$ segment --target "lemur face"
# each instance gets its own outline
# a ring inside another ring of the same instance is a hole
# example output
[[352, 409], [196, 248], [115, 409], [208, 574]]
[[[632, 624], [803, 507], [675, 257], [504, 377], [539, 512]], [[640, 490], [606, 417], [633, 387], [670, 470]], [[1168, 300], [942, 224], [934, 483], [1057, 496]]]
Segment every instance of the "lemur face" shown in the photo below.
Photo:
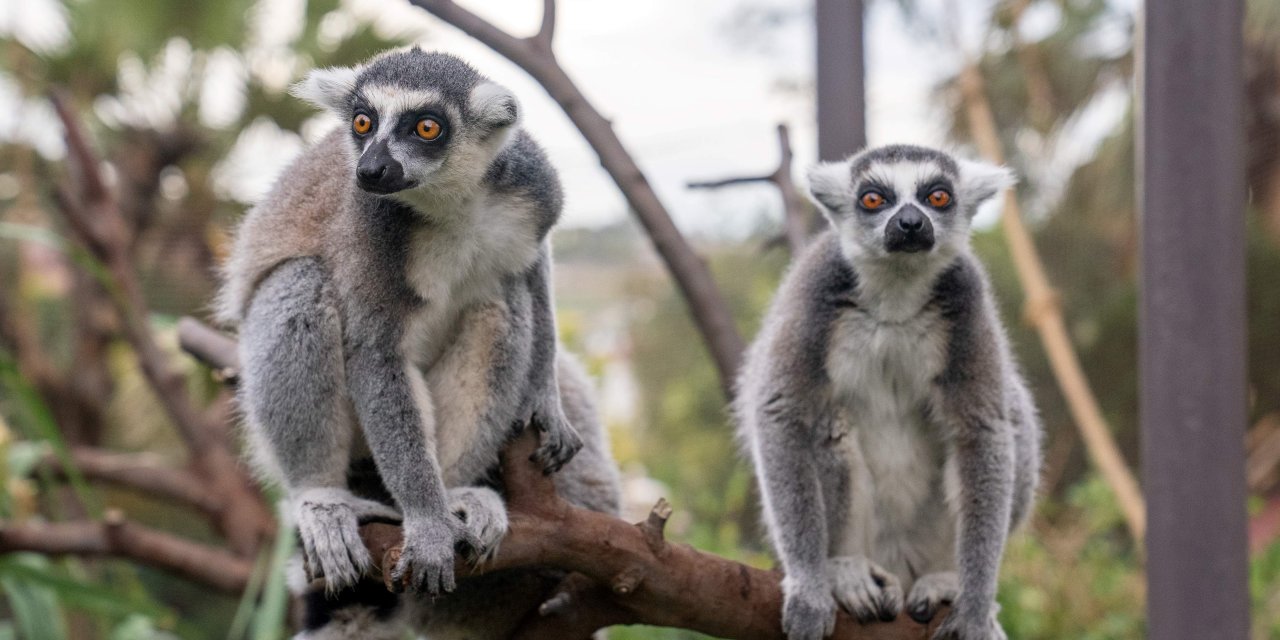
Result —
[[315, 70], [294, 89], [295, 94], [332, 111], [347, 123], [355, 150], [354, 176], [361, 190], [380, 195], [394, 194], [409, 200], [429, 199], [434, 192], [455, 192], [477, 182], [518, 119], [519, 106], [511, 92], [484, 77], [461, 60], [450, 55], [424, 52], [416, 48], [384, 54], [358, 68]]
[[846, 252], [852, 257], [875, 259], [903, 259], [912, 254], [952, 254], [967, 242], [970, 221], [978, 205], [1013, 183], [1008, 169], [956, 159], [942, 151], [921, 147], [896, 145], [867, 150], [842, 162], [818, 164], [809, 174], [811, 195], [837, 230]]

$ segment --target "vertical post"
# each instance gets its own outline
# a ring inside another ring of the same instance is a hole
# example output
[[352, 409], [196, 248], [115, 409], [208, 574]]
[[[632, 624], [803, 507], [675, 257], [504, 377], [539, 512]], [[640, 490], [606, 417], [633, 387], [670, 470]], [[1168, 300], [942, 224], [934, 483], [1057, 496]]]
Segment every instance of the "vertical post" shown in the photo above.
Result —
[[863, 33], [863, 0], [815, 0], [816, 39], [818, 147], [819, 159], [825, 161], [839, 160], [865, 146], [865, 111]]
[[1149, 637], [1160, 640], [1205, 639], [1248, 640], [1249, 624], [1243, 436], [1246, 428], [1245, 193], [1242, 117], [1242, 0], [1166, 0], [1146, 3], [1141, 63], [1140, 189], [1142, 258], [1140, 330], [1142, 461], [1148, 508], [1147, 559]]

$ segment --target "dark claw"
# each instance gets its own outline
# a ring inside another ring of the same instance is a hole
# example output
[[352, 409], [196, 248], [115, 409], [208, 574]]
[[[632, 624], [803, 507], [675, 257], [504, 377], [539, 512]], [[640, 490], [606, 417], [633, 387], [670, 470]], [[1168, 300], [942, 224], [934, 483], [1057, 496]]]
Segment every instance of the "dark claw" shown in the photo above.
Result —
[[933, 608], [926, 603], [919, 603], [909, 609], [908, 614], [915, 622], [922, 624], [927, 624], [933, 619], [934, 615]]

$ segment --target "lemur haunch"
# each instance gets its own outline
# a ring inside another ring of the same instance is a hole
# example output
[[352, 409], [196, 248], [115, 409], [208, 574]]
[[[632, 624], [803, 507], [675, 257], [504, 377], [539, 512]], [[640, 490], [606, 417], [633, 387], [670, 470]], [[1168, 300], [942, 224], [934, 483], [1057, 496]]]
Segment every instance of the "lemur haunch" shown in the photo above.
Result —
[[983, 270], [969, 248], [970, 221], [978, 205], [1008, 188], [1014, 181], [1007, 169], [958, 159], [937, 150], [911, 146], [891, 146], [867, 150], [844, 161], [817, 165], [809, 175], [811, 193], [834, 228], [815, 240], [790, 269], [746, 358], [735, 409], [759, 481], [767, 527], [785, 570], [783, 628], [791, 640], [812, 640], [831, 634], [838, 606], [862, 621], [894, 618], [903, 607], [916, 620], [930, 620], [944, 602], [953, 605], [935, 639], [994, 640], [1006, 637], [996, 618], [997, 576], [1006, 537], [1029, 511], [1038, 477], [1040, 429], [1032, 399], [1016, 367]]
[[508, 526], [495, 475], [500, 450], [517, 426], [536, 414], [547, 427], [535, 456], [567, 499], [587, 508], [614, 513], [618, 503], [618, 477], [580, 367], [557, 350], [551, 295], [548, 232], [561, 213], [562, 196], [557, 176], [539, 146], [520, 127], [516, 97], [456, 57], [413, 49], [385, 53], [359, 67], [313, 71], [294, 93], [336, 114], [346, 125], [303, 153], [241, 224], [226, 268], [218, 315], [240, 329], [241, 401], [256, 462], [285, 489], [312, 577], [324, 577], [328, 593], [310, 593], [306, 637], [402, 637], [404, 624], [423, 626], [436, 636], [455, 628], [468, 637], [502, 637], [536, 601], [545, 578], [530, 573], [474, 579], [449, 598], [402, 598], [377, 585], [355, 584], [372, 562], [356, 531], [360, 522], [378, 518], [403, 520], [404, 552], [391, 577], [427, 594], [454, 591], [454, 547], [460, 546], [480, 561], [495, 551]]

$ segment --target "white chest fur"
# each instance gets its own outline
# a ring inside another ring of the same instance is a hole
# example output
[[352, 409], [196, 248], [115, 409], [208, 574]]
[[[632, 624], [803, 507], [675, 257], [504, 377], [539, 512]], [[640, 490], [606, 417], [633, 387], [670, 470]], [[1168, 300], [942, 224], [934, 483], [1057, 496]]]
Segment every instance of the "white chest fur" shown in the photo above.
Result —
[[943, 322], [933, 310], [925, 310], [899, 322], [882, 322], [858, 308], [845, 312], [834, 324], [827, 364], [833, 396], [841, 413], [836, 440], [849, 461], [852, 494], [846, 540], [836, 542], [842, 553], [904, 555], [883, 546], [905, 544], [910, 541], [881, 539], [881, 531], [902, 532], [910, 528], [937, 497], [942, 478], [943, 440], [939, 429], [928, 421], [926, 411], [934, 379], [941, 372], [945, 359], [945, 338]]
[[501, 298], [503, 278], [525, 270], [536, 260], [539, 246], [535, 228], [526, 204], [513, 198], [486, 195], [458, 210], [432, 214], [430, 223], [415, 231], [410, 241], [406, 275], [409, 284], [425, 302], [406, 330], [403, 348], [407, 356], [420, 366], [430, 366], [450, 343], [460, 314], [473, 305]]

